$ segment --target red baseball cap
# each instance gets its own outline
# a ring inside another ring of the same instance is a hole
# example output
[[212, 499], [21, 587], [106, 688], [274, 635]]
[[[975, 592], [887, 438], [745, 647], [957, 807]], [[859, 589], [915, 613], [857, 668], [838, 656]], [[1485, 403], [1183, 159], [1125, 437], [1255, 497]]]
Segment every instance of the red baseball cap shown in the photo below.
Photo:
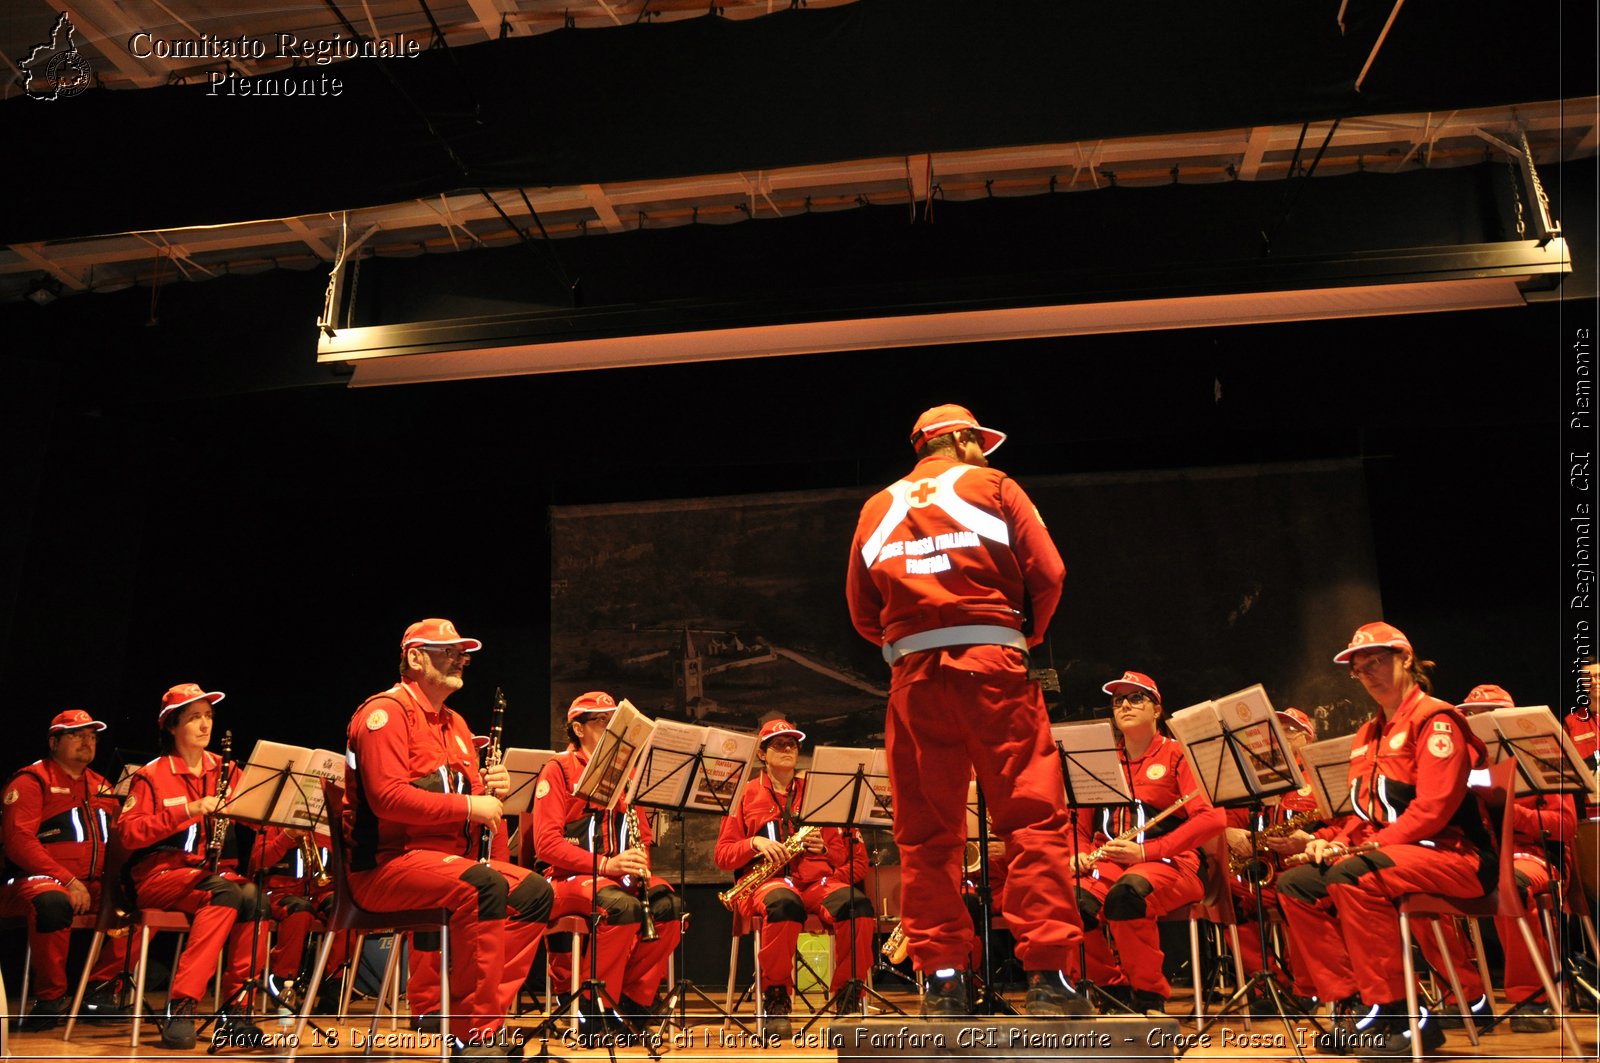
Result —
[[1511, 695], [1500, 686], [1492, 684], [1480, 684], [1471, 690], [1464, 701], [1455, 707], [1469, 713], [1491, 709], [1515, 707], [1515, 702]]
[[770, 739], [783, 735], [794, 735], [799, 741], [805, 741], [806, 735], [791, 723], [782, 719], [774, 719], [766, 722], [761, 728], [759, 734], [759, 743], [763, 748]]
[[594, 713], [610, 713], [616, 711], [617, 703], [611, 695], [602, 691], [591, 691], [580, 695], [571, 702], [565, 718], [570, 721], [582, 716]]
[[48, 734], [54, 734], [88, 728], [92, 728], [97, 732], [107, 730], [107, 725], [100, 721], [93, 719], [88, 712], [80, 709], [64, 710], [54, 717], [48, 729]]
[[465, 653], [477, 653], [483, 647], [480, 640], [461, 636], [449, 620], [437, 618], [429, 618], [414, 623], [407, 628], [401, 643], [402, 652], [414, 646], [431, 645], [460, 645]]
[[1396, 627], [1381, 621], [1364, 625], [1356, 631], [1347, 647], [1333, 658], [1334, 663], [1345, 664], [1359, 651], [1372, 648], [1385, 648], [1415, 653], [1412, 645], [1404, 634]]
[[207, 699], [213, 706], [225, 698], [224, 692], [207, 692], [196, 683], [182, 683], [171, 687], [162, 697], [162, 708], [158, 716], [158, 724], [162, 723], [169, 714], [197, 700]]
[[491, 740], [487, 735], [478, 735], [474, 734], [472, 737], [472, 742], [479, 751], [487, 749], [490, 744]]
[[964, 407], [952, 403], [931, 408], [922, 413], [917, 420], [910, 437], [913, 448], [920, 449], [929, 439], [948, 433], [969, 429], [977, 431], [982, 436], [982, 451], [986, 456], [997, 449], [1007, 438], [1006, 433], [979, 425], [971, 413]]
[[1279, 711], [1277, 715], [1286, 724], [1296, 727], [1308, 735], [1314, 738], [1316, 734], [1315, 726], [1309, 715], [1297, 708], [1289, 707]]
[[1153, 679], [1142, 673], [1130, 670], [1124, 672], [1120, 678], [1107, 683], [1101, 688], [1105, 693], [1114, 695], [1132, 690], [1143, 690], [1152, 695], [1157, 702], [1161, 702], [1161, 695]]

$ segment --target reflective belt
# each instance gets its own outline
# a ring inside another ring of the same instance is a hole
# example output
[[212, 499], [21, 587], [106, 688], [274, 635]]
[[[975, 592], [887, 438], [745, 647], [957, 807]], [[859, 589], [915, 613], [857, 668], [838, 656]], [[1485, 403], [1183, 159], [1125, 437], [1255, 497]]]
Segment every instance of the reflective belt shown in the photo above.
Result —
[[1026, 638], [1018, 629], [997, 625], [961, 625], [919, 632], [883, 646], [883, 656], [891, 666], [907, 654], [930, 649], [966, 645], [994, 645], [1009, 646], [1026, 654], [1028, 648]]

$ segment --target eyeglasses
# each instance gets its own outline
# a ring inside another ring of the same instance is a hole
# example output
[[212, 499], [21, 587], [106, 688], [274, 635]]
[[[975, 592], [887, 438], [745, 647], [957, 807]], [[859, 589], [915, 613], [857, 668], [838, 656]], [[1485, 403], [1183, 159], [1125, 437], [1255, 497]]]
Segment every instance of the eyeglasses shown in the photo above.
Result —
[[431, 645], [423, 644], [418, 647], [427, 653], [441, 655], [448, 661], [452, 662], [459, 659], [465, 660], [471, 658], [471, 651], [463, 650], [460, 646], [450, 645]]
[[1154, 701], [1148, 693], [1141, 691], [1113, 695], [1111, 702], [1113, 708], [1125, 705], [1137, 706]]
[[774, 738], [767, 742], [765, 748], [772, 750], [788, 750], [797, 751], [799, 747], [799, 743], [797, 739], [791, 738]]
[[1390, 666], [1390, 660], [1396, 652], [1392, 650], [1385, 650], [1370, 657], [1364, 662], [1351, 662], [1349, 675], [1351, 679], [1359, 681], [1362, 677], [1375, 678], [1380, 671]]
[[592, 713], [576, 718], [574, 722], [580, 726], [586, 726], [590, 724], [597, 723], [608, 724], [611, 713]]

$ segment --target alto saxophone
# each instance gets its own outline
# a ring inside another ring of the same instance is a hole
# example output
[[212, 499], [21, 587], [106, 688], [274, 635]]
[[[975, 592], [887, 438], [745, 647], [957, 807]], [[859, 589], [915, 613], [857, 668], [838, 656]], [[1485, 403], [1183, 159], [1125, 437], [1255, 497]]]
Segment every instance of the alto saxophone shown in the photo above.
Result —
[[205, 869], [212, 873], [217, 873], [228, 830], [231, 825], [228, 819], [220, 814], [221, 803], [226, 800], [230, 784], [231, 766], [229, 762], [231, 754], [231, 729], [222, 736], [219, 752], [220, 757], [219, 776], [216, 793], [219, 800], [219, 809], [212, 817], [212, 827], [206, 850]]
[[801, 827], [782, 842], [784, 853], [781, 859], [764, 858], [738, 879], [732, 887], [718, 894], [718, 899], [728, 910], [733, 911], [738, 903], [770, 878], [800, 852], [805, 841], [816, 828], [810, 824]]
[[1257, 845], [1250, 855], [1229, 854], [1228, 874], [1241, 878], [1245, 883], [1257, 883], [1264, 886], [1270, 884], [1276, 876], [1276, 870], [1270, 859], [1271, 853], [1269, 848], [1258, 843], [1261, 839], [1289, 836], [1320, 817], [1320, 813], [1314, 810], [1295, 814], [1288, 819], [1256, 831]]

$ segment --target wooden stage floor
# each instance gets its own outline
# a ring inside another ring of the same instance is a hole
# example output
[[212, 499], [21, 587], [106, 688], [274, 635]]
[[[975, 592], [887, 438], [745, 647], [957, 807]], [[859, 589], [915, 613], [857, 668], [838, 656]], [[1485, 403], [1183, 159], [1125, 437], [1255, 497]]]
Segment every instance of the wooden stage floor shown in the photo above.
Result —
[[[834, 1062], [842, 1051], [850, 1056], [877, 1055], [912, 1058], [904, 1049], [885, 1051], [857, 1038], [853, 1022], [821, 1022], [805, 1035], [763, 1048], [733, 1026], [723, 1030], [719, 1017], [690, 1011], [691, 1030], [670, 1034], [663, 1056], [667, 1063], [765, 1058], [789, 1061], [813, 1060]], [[1248, 1033], [1239, 1018], [1231, 1016], [1199, 1035], [1192, 1020], [1180, 1020], [1175, 1044], [1157, 1035], [1153, 1046], [1137, 1043], [1117, 1051], [1082, 1051], [1064, 1058], [1174, 1059], [1197, 1060], [1282, 1060], [1295, 1058], [1279, 1020], [1256, 1020]], [[62, 1041], [62, 1028], [46, 1033], [9, 1033], [10, 1059], [160, 1059], [205, 1057], [207, 1042], [188, 1052], [160, 1048], [155, 1026], [145, 1023], [139, 1048], [129, 1048], [127, 1024], [111, 1027], [77, 1026], [72, 1043]], [[1573, 1058], [1560, 1033], [1514, 1034], [1507, 1028], [1483, 1033], [1479, 1047], [1472, 1047], [1463, 1031], [1451, 1031], [1444, 1049], [1434, 1059], [1486, 1061], [1596, 1060], [1599, 1033], [1595, 1014], [1579, 1014], [1572, 1017], [1584, 1055]], [[319, 1061], [363, 1058], [371, 1003], [356, 1004], [365, 1019], [335, 1025], [339, 1044], [316, 1043], [310, 1032], [299, 1056]], [[391, 1027], [385, 1016], [369, 1059], [438, 1059], [438, 1039]], [[921, 1058], [990, 1059], [1037, 1059], [1046, 1055], [1023, 1048], [1002, 1052], [980, 1048], [925, 1051]], [[1010, 1027], [1027, 1024], [1006, 1017], [980, 1018], [951, 1025], [979, 1030], [977, 1038], [1003, 1044], [1012, 1039]], [[549, 1054], [575, 1060], [607, 1060], [605, 1049], [581, 1049], [554, 1038], [549, 1044]], [[283, 1047], [255, 1049], [226, 1048], [216, 1058], [269, 1058], [283, 1055]], [[918, 1002], [910, 992], [886, 991], [885, 997], [915, 1018]], [[1170, 1014], [1181, 1019], [1190, 1010], [1187, 998], [1179, 995], [1169, 1005]], [[288, 1034], [271, 1018], [263, 1018], [270, 1043]], [[642, 1060], [647, 1057], [641, 1048], [618, 1049], [618, 1059]], [[1322, 1058], [1309, 1045], [1310, 1027], [1301, 1026], [1308, 1060]], [[533, 1027], [540, 1017], [528, 1014], [511, 1023], [513, 1027]], [[537, 1041], [526, 1046], [529, 1059], [537, 1055]], [[797, 1034], [807, 1015], [795, 1015]]]

